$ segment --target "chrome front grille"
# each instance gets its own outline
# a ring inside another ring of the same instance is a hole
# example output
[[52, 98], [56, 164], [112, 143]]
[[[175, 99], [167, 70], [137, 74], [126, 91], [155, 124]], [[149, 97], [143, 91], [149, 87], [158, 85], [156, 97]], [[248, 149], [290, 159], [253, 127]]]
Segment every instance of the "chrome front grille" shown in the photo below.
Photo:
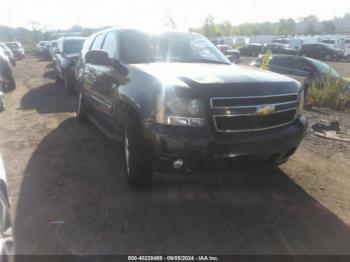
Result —
[[256, 96], [222, 97], [215, 97], [210, 99], [210, 105], [215, 127], [218, 132], [240, 132], [264, 130], [278, 127], [290, 124], [295, 120], [299, 101], [299, 93], [291, 93], [289, 94], [268, 95]]

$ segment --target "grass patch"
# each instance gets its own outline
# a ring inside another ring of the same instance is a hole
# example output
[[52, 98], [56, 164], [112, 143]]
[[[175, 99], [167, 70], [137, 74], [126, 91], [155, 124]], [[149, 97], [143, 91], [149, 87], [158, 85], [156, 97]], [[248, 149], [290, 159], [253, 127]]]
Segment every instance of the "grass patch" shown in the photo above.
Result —
[[314, 81], [309, 84], [308, 93], [308, 104], [313, 106], [322, 107], [326, 107], [335, 109], [340, 110], [350, 110], [350, 91], [348, 88], [348, 83], [344, 80], [335, 80], [331, 78], [331, 77], [327, 75], [320, 81]]

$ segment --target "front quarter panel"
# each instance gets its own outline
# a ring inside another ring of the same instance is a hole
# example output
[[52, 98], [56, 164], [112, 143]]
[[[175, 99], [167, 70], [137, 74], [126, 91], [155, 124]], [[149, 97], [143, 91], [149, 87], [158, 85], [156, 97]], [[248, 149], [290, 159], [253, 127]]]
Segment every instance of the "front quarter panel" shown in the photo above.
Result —
[[142, 71], [137, 69], [131, 65], [128, 67], [129, 71], [129, 75], [128, 76], [130, 81], [126, 84], [119, 87], [119, 92], [117, 100], [117, 104], [121, 104], [125, 103], [129, 106], [133, 108], [138, 114], [143, 125], [143, 126], [152, 121], [155, 111], [156, 96], [161, 91], [161, 86], [158, 80], [152, 76]]

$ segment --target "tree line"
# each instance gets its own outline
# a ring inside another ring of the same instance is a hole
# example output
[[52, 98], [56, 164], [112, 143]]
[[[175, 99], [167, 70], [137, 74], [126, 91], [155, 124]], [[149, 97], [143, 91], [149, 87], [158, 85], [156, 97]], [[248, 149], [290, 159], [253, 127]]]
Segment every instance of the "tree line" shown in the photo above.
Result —
[[350, 34], [350, 12], [341, 17], [335, 17], [330, 20], [321, 21], [317, 16], [312, 15], [295, 20], [291, 18], [285, 19], [281, 19], [277, 22], [248, 23], [238, 24], [240, 25], [234, 25], [228, 20], [221, 22], [216, 22], [215, 18], [211, 15], [206, 18], [202, 26], [198, 28], [190, 28], [191, 31], [200, 33], [208, 37], [230, 36], [235, 35], [284, 35], [307, 34], [333, 34], [337, 33], [342, 34]]
[[[320, 21], [317, 16], [312, 15], [295, 20], [291, 18], [287, 19], [281, 19], [277, 22], [249, 23], [234, 25], [228, 20], [221, 22], [216, 22], [215, 18], [211, 15], [206, 18], [202, 26], [198, 28], [191, 28], [190, 31], [198, 32], [208, 37], [212, 37], [236, 35], [283, 35], [306, 34], [328, 34], [341, 33], [350, 34], [350, 12], [341, 17], [336, 17], [330, 20], [324, 21]], [[0, 25], [0, 42], [7, 41], [18, 41], [27, 46], [33, 48], [38, 41], [45, 40], [50, 40], [59, 38], [63, 33], [78, 33], [83, 36], [88, 36], [93, 33], [105, 28], [88, 28], [77, 25], [65, 30], [55, 30], [49, 29], [42, 24], [36, 21], [30, 21], [27, 27], [20, 27], [14, 28]], [[171, 29], [175, 29], [177, 25], [176, 21], [170, 17], [166, 17], [163, 22], [165, 26]]]
[[83, 27], [78, 25], [74, 25], [70, 28], [65, 30], [59, 29], [55, 30], [49, 29], [41, 23], [34, 21], [28, 23], [28, 27], [20, 27], [14, 28], [6, 26], [0, 26], [0, 42], [13, 41], [19, 41], [24, 45], [31, 50], [35, 46], [37, 42], [41, 41], [57, 39], [64, 34], [78, 34], [82, 36], [88, 36], [96, 32], [105, 28], [106, 27], [100, 28], [91, 28]]

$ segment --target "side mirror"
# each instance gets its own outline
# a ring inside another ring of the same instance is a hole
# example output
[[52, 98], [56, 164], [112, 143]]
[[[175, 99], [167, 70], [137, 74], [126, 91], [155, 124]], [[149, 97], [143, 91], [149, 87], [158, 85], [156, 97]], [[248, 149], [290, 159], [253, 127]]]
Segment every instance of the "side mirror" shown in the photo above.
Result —
[[85, 62], [88, 63], [95, 65], [110, 66], [111, 66], [111, 62], [109, 58], [108, 53], [102, 50], [92, 50], [88, 52], [87, 52], [85, 56]]
[[111, 66], [112, 67], [120, 74], [124, 76], [127, 76], [129, 72], [129, 69], [125, 66], [117, 59], [109, 58], [108, 53], [102, 50], [92, 50], [88, 52], [87, 52], [85, 56], [85, 62], [88, 63], [95, 65], [107, 66]]

